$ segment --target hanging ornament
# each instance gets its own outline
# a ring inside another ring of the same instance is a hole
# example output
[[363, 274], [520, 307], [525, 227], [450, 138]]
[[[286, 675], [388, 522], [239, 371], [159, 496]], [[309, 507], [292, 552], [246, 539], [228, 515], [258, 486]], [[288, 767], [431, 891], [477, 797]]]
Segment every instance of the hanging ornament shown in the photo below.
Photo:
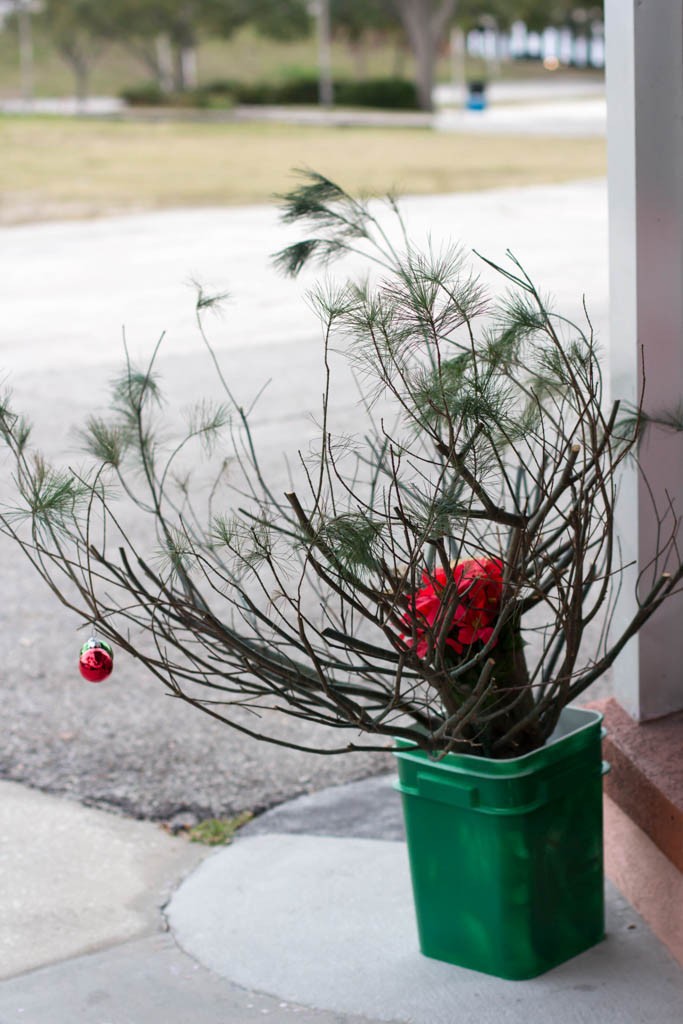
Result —
[[81, 674], [87, 681], [95, 683], [102, 681], [110, 675], [113, 669], [113, 651], [111, 646], [105, 641], [91, 636], [82, 646], [79, 657], [79, 669]]

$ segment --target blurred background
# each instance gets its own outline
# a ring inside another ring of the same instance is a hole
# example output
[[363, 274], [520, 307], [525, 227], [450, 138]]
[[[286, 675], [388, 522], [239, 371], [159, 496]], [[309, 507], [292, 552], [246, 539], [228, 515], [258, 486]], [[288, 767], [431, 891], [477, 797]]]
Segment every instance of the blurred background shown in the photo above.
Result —
[[[290, 167], [305, 164], [337, 177], [349, 188], [426, 194], [585, 178], [604, 174], [604, 35], [601, 4], [578, 5], [573, 0], [109, 0], [0, 0], [0, 223], [176, 206], [260, 202], [287, 186]], [[522, 147], [514, 135], [555, 135], [554, 145], [533, 136]], [[455, 160], [453, 142], [443, 132], [460, 132]]]

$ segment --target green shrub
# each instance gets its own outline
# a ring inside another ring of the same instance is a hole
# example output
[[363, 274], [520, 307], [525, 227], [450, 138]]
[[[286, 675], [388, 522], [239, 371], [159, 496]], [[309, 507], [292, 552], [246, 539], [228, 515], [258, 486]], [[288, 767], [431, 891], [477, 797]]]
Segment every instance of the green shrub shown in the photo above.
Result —
[[238, 84], [227, 80], [218, 80], [199, 87], [186, 94], [190, 99], [190, 103], [199, 107], [213, 109], [229, 109], [234, 105]]
[[[417, 109], [418, 105], [414, 84], [401, 78], [383, 78], [358, 81], [338, 78], [334, 84], [335, 103], [344, 106], [358, 106], [391, 109]], [[301, 75], [280, 83], [261, 82], [236, 86], [235, 97], [238, 102], [249, 104], [314, 104], [318, 102], [319, 86], [317, 75]]]
[[239, 83], [235, 95], [238, 102], [246, 104], [262, 105], [313, 104], [318, 103], [318, 79], [314, 76], [302, 76], [281, 82], [273, 82], [263, 81], [252, 83]]
[[419, 109], [415, 86], [412, 82], [399, 78], [379, 78], [359, 81], [339, 81], [336, 85], [335, 99], [340, 105], [372, 107], [386, 109]]
[[236, 102], [246, 104], [261, 105], [276, 104], [282, 102], [278, 95], [278, 87], [275, 83], [260, 82], [255, 83], [239, 83], [236, 90], [235, 95]]
[[234, 102], [241, 88], [241, 83], [231, 79], [214, 79], [197, 88], [193, 93], [209, 96], [214, 103], [222, 100], [229, 102]]
[[128, 104], [132, 106], [157, 106], [166, 105], [170, 102], [168, 94], [164, 93], [157, 84], [150, 82], [128, 87], [120, 91], [120, 97]]
[[313, 74], [290, 79], [274, 87], [276, 99], [271, 102], [285, 104], [317, 104], [319, 99], [319, 79]]
[[232, 79], [213, 79], [200, 87], [200, 89], [214, 95], [234, 96], [240, 87], [240, 83]]
[[[182, 94], [162, 92], [156, 84], [149, 83], [122, 90], [121, 97], [132, 106], [188, 106], [223, 109], [231, 107], [235, 102], [250, 105], [291, 105], [318, 104], [319, 84], [317, 75], [301, 74], [280, 82], [267, 82], [243, 83], [231, 80], [215, 80]], [[380, 78], [357, 81], [339, 78], [334, 84], [335, 102], [342, 106], [354, 106], [390, 109], [418, 109], [415, 87], [411, 82], [398, 78]]]
[[217, 109], [230, 109], [234, 104], [235, 100], [234, 96], [236, 87], [234, 83], [221, 82], [214, 83], [181, 93], [175, 92], [164, 92], [155, 83], [150, 83], [129, 87], [121, 91], [120, 96], [130, 107], [183, 107]]

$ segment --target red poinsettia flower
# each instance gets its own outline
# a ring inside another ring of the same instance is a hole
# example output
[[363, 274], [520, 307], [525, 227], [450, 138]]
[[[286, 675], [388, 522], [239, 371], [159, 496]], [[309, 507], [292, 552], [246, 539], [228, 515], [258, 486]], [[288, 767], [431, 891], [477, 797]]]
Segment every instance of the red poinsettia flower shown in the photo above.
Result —
[[[498, 558], [464, 559], [454, 564], [451, 570], [458, 596], [445, 644], [459, 654], [477, 642], [487, 643], [493, 634], [502, 596], [503, 578], [503, 562]], [[429, 648], [429, 632], [434, 626], [442, 609], [442, 601], [448, 581], [448, 575], [442, 567], [432, 573], [424, 572], [422, 576], [423, 586], [413, 594], [410, 610], [403, 616], [403, 621], [412, 631], [401, 636], [410, 648], [414, 646], [417, 657], [424, 658]]]

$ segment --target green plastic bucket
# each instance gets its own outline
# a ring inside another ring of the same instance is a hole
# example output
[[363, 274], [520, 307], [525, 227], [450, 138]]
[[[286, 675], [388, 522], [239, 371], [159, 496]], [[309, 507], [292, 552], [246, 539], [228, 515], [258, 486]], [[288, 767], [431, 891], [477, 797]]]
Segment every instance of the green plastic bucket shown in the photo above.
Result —
[[525, 756], [508, 760], [492, 760], [470, 755], [449, 754], [440, 762], [417, 750], [398, 751], [399, 780], [396, 785], [402, 796], [420, 946], [424, 955], [507, 979], [533, 978], [590, 947], [604, 938], [604, 897], [602, 827], [602, 775], [606, 769], [601, 759], [602, 716], [594, 710], [565, 708], [556, 731], [544, 747]]

